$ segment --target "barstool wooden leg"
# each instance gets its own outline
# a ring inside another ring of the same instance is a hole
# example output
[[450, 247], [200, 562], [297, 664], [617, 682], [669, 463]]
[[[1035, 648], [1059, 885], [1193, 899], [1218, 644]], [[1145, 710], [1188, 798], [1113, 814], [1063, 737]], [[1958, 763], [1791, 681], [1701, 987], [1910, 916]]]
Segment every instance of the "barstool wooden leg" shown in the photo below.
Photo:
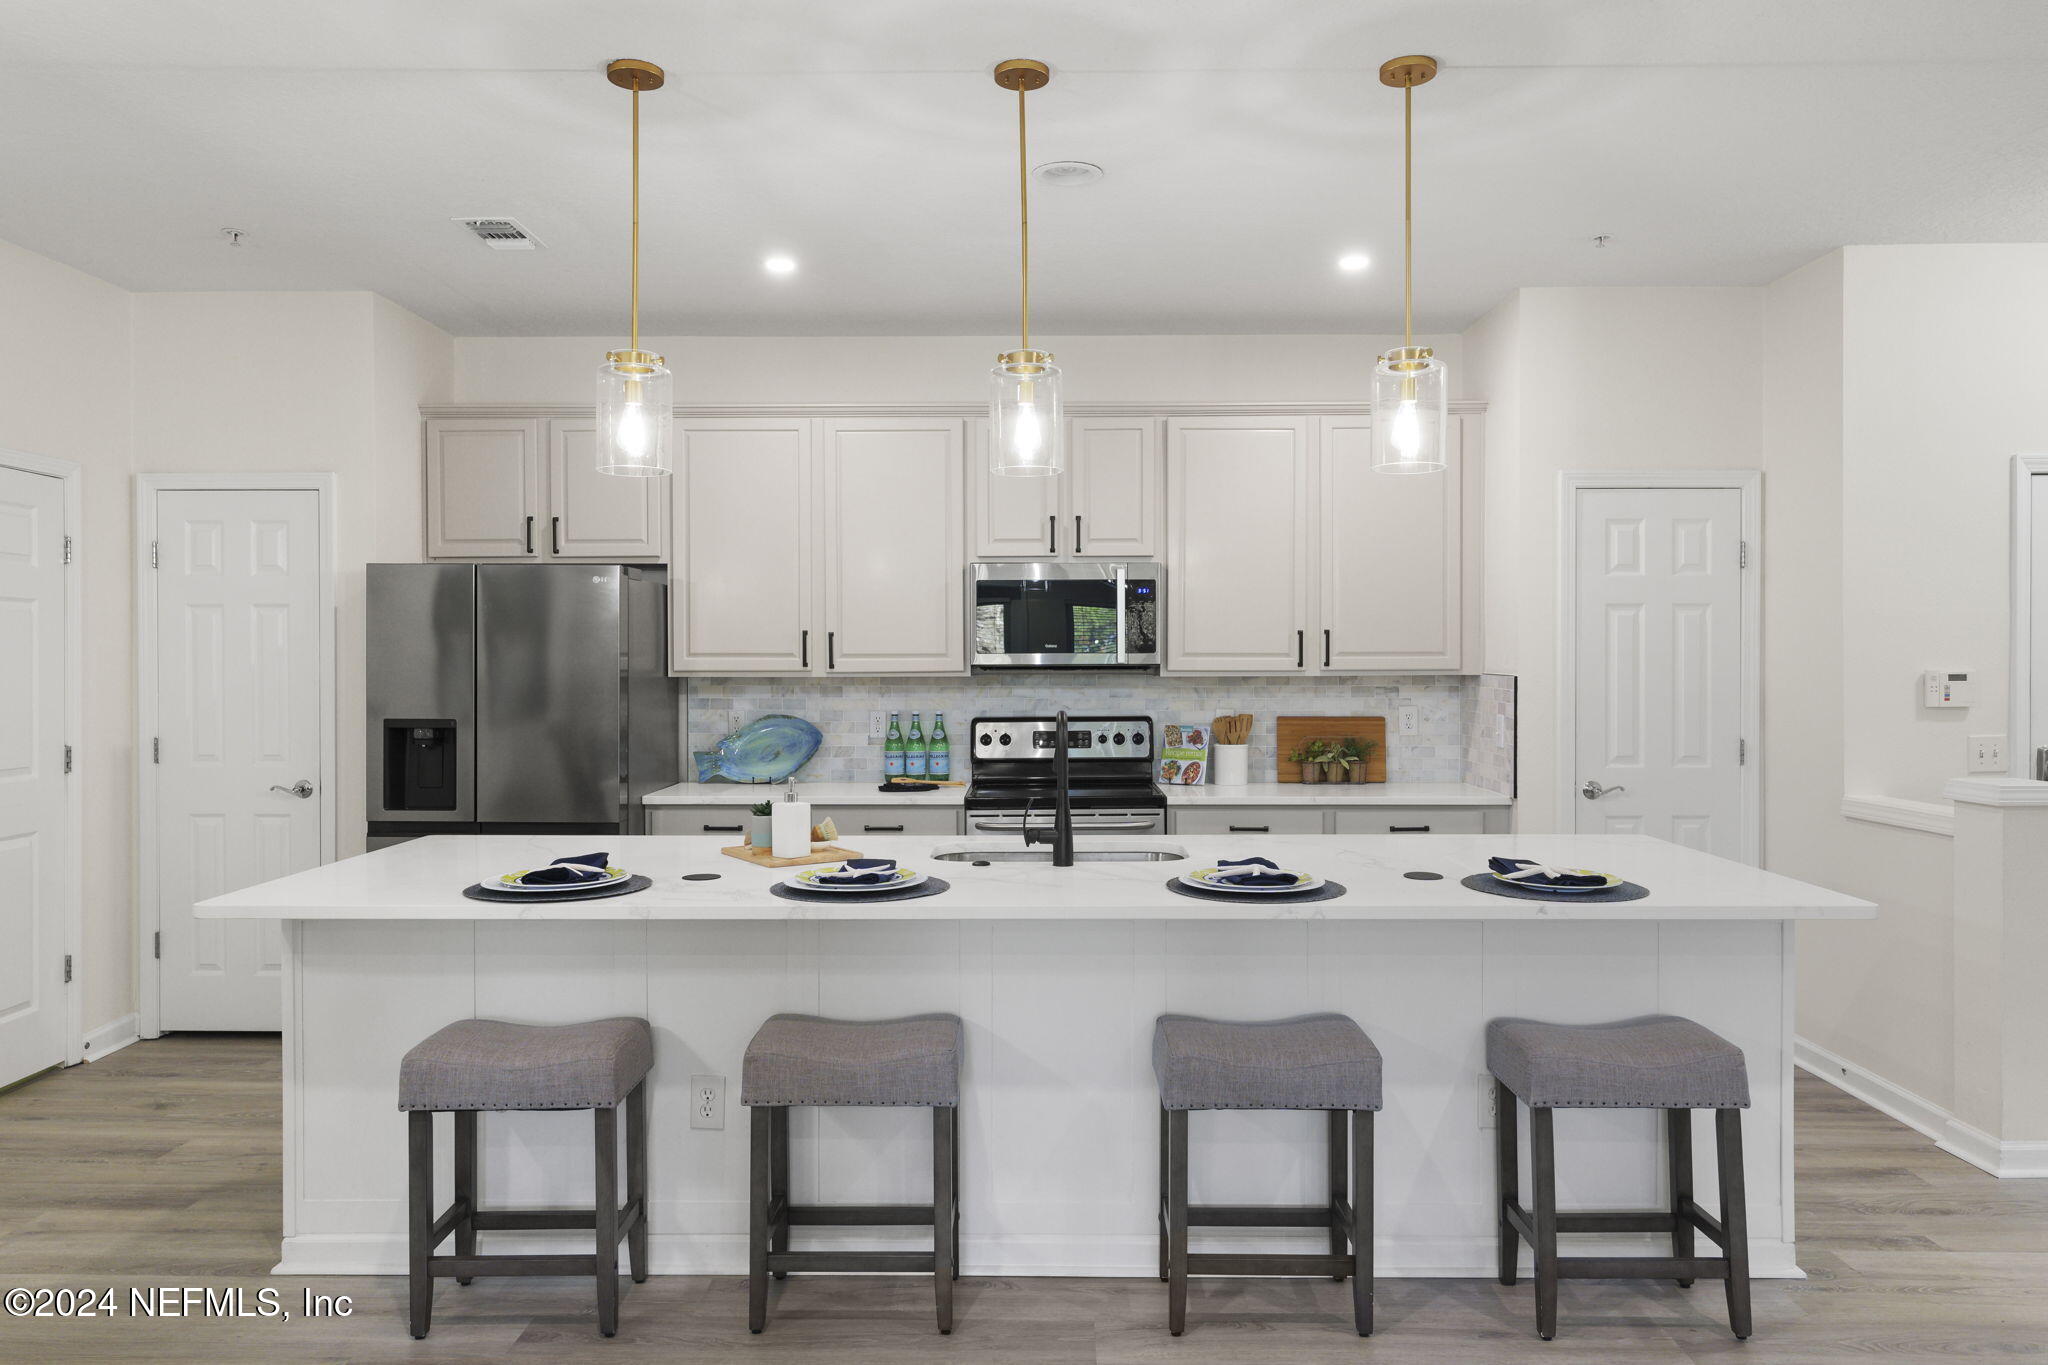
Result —
[[1496, 1151], [1498, 1210], [1498, 1280], [1501, 1285], [1513, 1287], [1517, 1282], [1520, 1243], [1518, 1231], [1508, 1218], [1507, 1209], [1519, 1202], [1518, 1099], [1505, 1084], [1495, 1081]]
[[1188, 1283], [1188, 1111], [1176, 1109], [1168, 1112], [1169, 1139], [1168, 1148], [1168, 1212], [1167, 1217], [1169, 1280], [1169, 1328], [1171, 1335], [1179, 1337], [1185, 1329]]
[[1552, 1119], [1553, 1111], [1546, 1107], [1531, 1107], [1530, 1114], [1535, 1243], [1535, 1287], [1538, 1333], [1542, 1340], [1553, 1340], [1557, 1326], [1559, 1271], [1557, 1253], [1557, 1220]]
[[433, 1282], [426, 1265], [432, 1252], [431, 1231], [435, 1218], [433, 1210], [433, 1116], [429, 1111], [415, 1110], [408, 1113], [408, 1219], [410, 1336], [422, 1340], [429, 1332]]
[[1717, 1146], [1721, 1222], [1726, 1240], [1724, 1251], [1727, 1263], [1726, 1294], [1731, 1330], [1737, 1339], [1747, 1340], [1752, 1332], [1748, 1244], [1746, 1220], [1746, 1197], [1741, 1135], [1741, 1110], [1723, 1107], [1716, 1110]]
[[[1345, 1230], [1338, 1223], [1337, 1208], [1347, 1200], [1347, 1180], [1350, 1161], [1347, 1123], [1350, 1111], [1331, 1110], [1327, 1112], [1326, 1133], [1326, 1155], [1328, 1200], [1331, 1216], [1329, 1235], [1330, 1254], [1343, 1257], [1347, 1251]], [[1339, 1273], [1332, 1276], [1335, 1282], [1343, 1283], [1347, 1274]]]
[[619, 1285], [618, 1280], [618, 1114], [615, 1106], [593, 1109], [595, 1152], [594, 1217], [595, 1246], [594, 1251], [598, 1327], [602, 1336], [611, 1337], [617, 1334]]
[[1170, 1128], [1169, 1113], [1162, 1104], [1159, 1110], [1158, 1214], [1159, 1278], [1163, 1282], [1169, 1281], [1169, 1237], [1168, 1230], [1169, 1182], [1171, 1166], [1169, 1132]]
[[950, 1334], [953, 1324], [953, 1282], [955, 1278], [951, 1229], [954, 1225], [956, 1108], [936, 1106], [932, 1109], [933, 1127], [933, 1279], [938, 1329], [941, 1334]]
[[[791, 1111], [786, 1105], [771, 1108], [770, 1149], [770, 1202], [771, 1212], [778, 1206], [782, 1212], [771, 1221], [769, 1250], [776, 1253], [788, 1251], [790, 1244], [790, 1229], [789, 1210], [791, 1203], [790, 1154], [790, 1133]], [[775, 1271], [772, 1277], [778, 1280], [786, 1280], [788, 1271]]]
[[951, 1145], [952, 1157], [952, 1216], [950, 1229], [952, 1278], [956, 1281], [960, 1276], [960, 1249], [961, 1193], [960, 1172], [962, 1155], [959, 1131], [960, 1108], [956, 1107], [951, 1111], [952, 1135]]
[[[1693, 1197], [1692, 1111], [1685, 1109], [1665, 1110], [1670, 1193], [1670, 1211], [1674, 1219], [1672, 1233], [1672, 1255], [1677, 1258], [1692, 1258], [1695, 1248], [1694, 1227], [1685, 1210]], [[1681, 1287], [1692, 1287], [1694, 1279], [1681, 1278], [1675, 1282]]]
[[773, 1106], [755, 1106], [751, 1113], [749, 1288], [749, 1331], [758, 1334], [765, 1328], [768, 1286], [769, 1219], [772, 1173], [771, 1147], [772, 1143]]
[[[1353, 1224], [1352, 1233], [1352, 1287], [1356, 1330], [1361, 1337], [1370, 1337], [1374, 1327], [1374, 1113], [1369, 1110], [1351, 1111], [1351, 1203]], [[1340, 1110], [1333, 1117], [1343, 1117]]]
[[[455, 1253], [459, 1256], [473, 1256], [477, 1249], [477, 1233], [475, 1219], [478, 1207], [477, 1172], [478, 1150], [478, 1115], [476, 1111], [455, 1111], [454, 1116], [454, 1195], [465, 1211], [455, 1228]], [[471, 1285], [474, 1277], [462, 1276], [456, 1278], [459, 1285]]]
[[627, 1199], [639, 1212], [628, 1238], [629, 1262], [632, 1280], [636, 1283], [644, 1283], [648, 1276], [648, 1243], [651, 1212], [648, 1203], [648, 1099], [644, 1080], [629, 1093], [627, 1100]]

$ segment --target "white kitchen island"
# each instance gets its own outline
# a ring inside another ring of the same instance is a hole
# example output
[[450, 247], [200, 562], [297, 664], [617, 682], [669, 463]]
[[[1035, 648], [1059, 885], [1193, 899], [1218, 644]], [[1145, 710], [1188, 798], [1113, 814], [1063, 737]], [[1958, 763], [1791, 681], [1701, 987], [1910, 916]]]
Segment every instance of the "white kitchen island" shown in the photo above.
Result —
[[[1727, 1036], [1747, 1054], [1755, 1102], [1744, 1123], [1754, 1267], [1759, 1276], [1795, 1276], [1791, 1116], [1794, 920], [1872, 917], [1872, 904], [1642, 836], [1483, 836], [1145, 839], [1186, 849], [1189, 862], [972, 866], [931, 860], [964, 840], [864, 838], [860, 849], [942, 875], [954, 888], [942, 897], [878, 904], [796, 904], [768, 894], [774, 875], [721, 855], [716, 838], [434, 837], [354, 858], [203, 902], [198, 916], [284, 921], [285, 1058], [284, 1239], [279, 1274], [403, 1272], [406, 1126], [395, 1105], [398, 1062], [405, 1049], [450, 1021], [476, 1015], [545, 1024], [632, 1013], [654, 1024], [651, 1251], [655, 1273], [742, 1273], [746, 1254], [747, 1127], [737, 1099], [741, 1053], [760, 1021], [779, 1010], [874, 1018], [945, 1009], [967, 1023], [961, 1138], [964, 1274], [1155, 1275], [1157, 1113], [1149, 1057], [1153, 1018], [1168, 1011], [1250, 1019], [1338, 1009], [1358, 1019], [1385, 1055], [1385, 1108], [1377, 1124], [1378, 1258], [1383, 1275], [1492, 1275], [1495, 1217], [1483, 1026], [1499, 1014], [1585, 1022], [1656, 1012], [1684, 1014]], [[916, 1202], [929, 1198], [929, 1126], [919, 1110], [798, 1110], [793, 1121], [796, 1193], [808, 1202]], [[1271, 1111], [1198, 1115], [1192, 1129], [1192, 1191], [1204, 1203], [1321, 1203], [1321, 1117]], [[484, 1203], [587, 1206], [592, 1171], [586, 1116], [545, 1112], [485, 1117]], [[1560, 1204], [1588, 1208], [1655, 1207], [1662, 1201], [1654, 1114], [1587, 1110], [1558, 1118]], [[599, 846], [655, 886], [634, 896], [532, 906], [471, 902], [463, 886]], [[1174, 870], [1256, 852], [1347, 885], [1344, 899], [1288, 906], [1191, 901], [1164, 889]], [[1457, 883], [1495, 854], [1614, 871], [1651, 889], [1648, 900], [1598, 905], [1535, 903], [1482, 895]], [[692, 1128], [691, 1080], [725, 1078], [723, 1128]], [[1319, 1231], [1204, 1237], [1205, 1248], [1315, 1247]], [[497, 1249], [574, 1247], [573, 1234], [492, 1233]], [[883, 1244], [914, 1231], [818, 1229], [814, 1238]], [[1647, 1250], [1648, 1236], [1612, 1236], [1572, 1243]], [[1700, 1162], [1701, 1202], [1712, 1206], [1711, 1160]]]

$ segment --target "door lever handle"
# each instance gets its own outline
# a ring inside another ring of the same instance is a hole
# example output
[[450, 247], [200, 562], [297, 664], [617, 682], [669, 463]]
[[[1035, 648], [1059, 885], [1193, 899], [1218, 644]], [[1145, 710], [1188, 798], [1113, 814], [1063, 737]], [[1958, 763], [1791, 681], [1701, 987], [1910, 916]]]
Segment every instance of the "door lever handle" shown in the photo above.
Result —
[[1619, 785], [1608, 787], [1593, 779], [1587, 779], [1581, 788], [1580, 793], [1585, 799], [1596, 800], [1608, 794], [1621, 792], [1626, 790], [1625, 786]]
[[271, 784], [269, 790], [293, 795], [301, 799], [308, 799], [313, 795], [315, 788], [309, 780], [302, 779], [290, 786]]

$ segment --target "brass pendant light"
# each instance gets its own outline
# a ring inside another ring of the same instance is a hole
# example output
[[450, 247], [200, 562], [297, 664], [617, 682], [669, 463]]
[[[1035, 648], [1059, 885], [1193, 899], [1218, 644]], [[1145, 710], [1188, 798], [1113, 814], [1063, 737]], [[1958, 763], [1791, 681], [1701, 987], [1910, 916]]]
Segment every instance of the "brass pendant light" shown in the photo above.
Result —
[[1404, 345], [1379, 357], [1372, 384], [1372, 468], [1379, 473], [1438, 473], [1448, 468], [1444, 445], [1447, 428], [1447, 370], [1429, 347], [1415, 347], [1412, 332], [1413, 195], [1412, 190], [1412, 89], [1435, 78], [1438, 63], [1429, 56], [1407, 56], [1384, 63], [1379, 72], [1382, 84], [1403, 90]]
[[994, 67], [995, 83], [1017, 94], [1018, 168], [1020, 227], [1020, 348], [1000, 354], [992, 375], [989, 466], [994, 474], [1021, 477], [1042, 477], [1060, 474], [1064, 467], [1064, 436], [1059, 371], [1052, 363], [1053, 355], [1030, 347], [1029, 163], [1027, 146], [1026, 93], [1047, 85], [1051, 74], [1045, 63], [1029, 59], [1010, 59]]
[[639, 349], [639, 189], [640, 93], [661, 88], [665, 78], [661, 67], [639, 59], [618, 59], [607, 65], [609, 82], [632, 92], [631, 220], [631, 341], [628, 349], [609, 351], [598, 375], [596, 464], [601, 473], [626, 476], [656, 476], [672, 474], [672, 376], [663, 356]]

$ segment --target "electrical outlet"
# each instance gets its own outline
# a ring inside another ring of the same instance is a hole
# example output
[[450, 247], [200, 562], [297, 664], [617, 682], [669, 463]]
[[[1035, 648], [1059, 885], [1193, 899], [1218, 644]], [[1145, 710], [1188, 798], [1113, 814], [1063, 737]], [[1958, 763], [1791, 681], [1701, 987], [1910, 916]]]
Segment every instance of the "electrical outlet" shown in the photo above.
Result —
[[1975, 735], [1968, 738], [1967, 771], [1971, 773], [2002, 773], [2008, 770], [2004, 755], [2005, 735]]
[[723, 1129], [725, 1125], [726, 1078], [718, 1075], [693, 1075], [690, 1079], [691, 1106], [690, 1127], [694, 1129]]
[[882, 742], [886, 736], [886, 713], [876, 709], [870, 713], [868, 736], [871, 742]]
[[1398, 709], [1398, 733], [1406, 737], [1420, 734], [1419, 709], [1412, 705], [1401, 705]]
[[1495, 1080], [1491, 1074], [1482, 1072], [1479, 1076], [1478, 1093], [1479, 1125], [1481, 1130], [1490, 1130], [1497, 1127], [1499, 1117], [1496, 1103], [1497, 1095]]

